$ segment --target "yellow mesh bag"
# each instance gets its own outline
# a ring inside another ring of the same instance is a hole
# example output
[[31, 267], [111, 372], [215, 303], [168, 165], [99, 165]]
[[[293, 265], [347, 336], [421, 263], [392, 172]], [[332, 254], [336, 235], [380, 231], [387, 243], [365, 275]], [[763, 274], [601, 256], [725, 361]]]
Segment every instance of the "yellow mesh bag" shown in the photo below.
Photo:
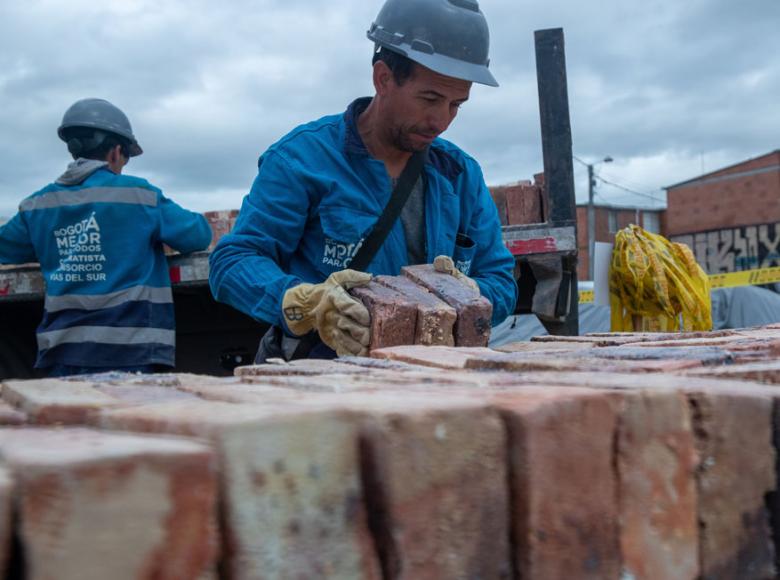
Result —
[[662, 236], [650, 233], [635, 225], [630, 225], [616, 234], [610, 269], [609, 280], [612, 331], [648, 331], [665, 332], [703, 330], [711, 330], [712, 326], [709, 278], [697, 263], [691, 251], [686, 245], [671, 242]]

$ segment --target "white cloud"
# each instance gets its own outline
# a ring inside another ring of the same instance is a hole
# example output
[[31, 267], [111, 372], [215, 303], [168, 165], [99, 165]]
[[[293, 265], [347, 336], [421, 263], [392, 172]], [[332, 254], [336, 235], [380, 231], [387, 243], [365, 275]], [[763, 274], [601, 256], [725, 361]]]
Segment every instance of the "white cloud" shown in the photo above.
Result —
[[[147, 154], [132, 161], [127, 171], [149, 178], [182, 204], [200, 210], [238, 207], [255, 174], [257, 156], [296, 124], [343, 110], [354, 97], [370, 94], [370, 45], [364, 33], [380, 7], [379, 0], [237, 0], [221, 3], [203, 0], [153, 0], [91, 1], [32, 0], [2, 3], [0, 13], [0, 215], [11, 215], [21, 199], [57, 176], [68, 162], [64, 146], [55, 136], [63, 111], [76, 99], [92, 95], [110, 99], [126, 111]], [[574, 153], [588, 162], [610, 154], [616, 162], [598, 168], [605, 178], [631, 189], [660, 196], [660, 187], [778, 148], [780, 119], [775, 113], [780, 84], [776, 23], [780, 20], [780, 4], [775, 0], [688, 0], [647, 0], [641, 3], [606, 0], [600, 4], [555, 0], [544, 3], [519, 3], [514, 0], [483, 0], [481, 4], [491, 26], [491, 66], [502, 87], [477, 87], [447, 136], [479, 160], [490, 184], [527, 179], [542, 169], [533, 30], [563, 26], [565, 35]], [[650, 201], [601, 183], [598, 196], [616, 203]], [[588, 196], [584, 168], [574, 164], [578, 199]]]

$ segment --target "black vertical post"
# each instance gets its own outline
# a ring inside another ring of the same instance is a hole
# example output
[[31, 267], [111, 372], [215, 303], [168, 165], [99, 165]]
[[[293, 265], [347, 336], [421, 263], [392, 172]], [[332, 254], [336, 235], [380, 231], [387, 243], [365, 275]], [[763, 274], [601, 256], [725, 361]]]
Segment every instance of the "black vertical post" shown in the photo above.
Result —
[[[535, 31], [535, 41], [537, 76], [545, 182], [549, 207], [548, 223], [552, 226], [574, 226], [576, 239], [576, 206], [573, 175], [572, 143], [569, 111], [563, 29], [557, 28]], [[570, 310], [562, 322], [546, 322], [545, 326], [551, 334], [574, 335], [579, 334], [578, 314], [577, 258], [575, 250], [573, 255], [563, 255], [563, 284], [569, 284], [568, 301]]]

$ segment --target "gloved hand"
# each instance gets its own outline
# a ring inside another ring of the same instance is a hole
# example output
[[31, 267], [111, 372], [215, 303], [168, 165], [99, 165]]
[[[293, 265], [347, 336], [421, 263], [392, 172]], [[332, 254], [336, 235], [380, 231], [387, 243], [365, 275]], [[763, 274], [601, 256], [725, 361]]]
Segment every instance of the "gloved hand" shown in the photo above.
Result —
[[473, 290], [479, 295], [481, 293], [477, 282], [464, 274], [456, 268], [451, 257], [444, 255], [440, 255], [435, 258], [433, 264], [434, 269], [438, 272], [450, 274]]
[[370, 336], [370, 314], [362, 303], [349, 295], [346, 290], [368, 284], [372, 278], [370, 274], [347, 269], [333, 273], [323, 283], [317, 284], [304, 283], [289, 289], [285, 292], [282, 303], [284, 318], [289, 329], [299, 336], [316, 329], [322, 341], [339, 355], [367, 355]]

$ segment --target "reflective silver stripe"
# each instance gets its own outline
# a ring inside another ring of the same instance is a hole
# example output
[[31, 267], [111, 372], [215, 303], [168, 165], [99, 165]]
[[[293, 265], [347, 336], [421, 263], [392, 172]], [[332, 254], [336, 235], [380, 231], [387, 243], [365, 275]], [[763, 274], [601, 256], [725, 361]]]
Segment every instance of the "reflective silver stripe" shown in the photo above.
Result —
[[157, 192], [142, 188], [120, 187], [96, 187], [77, 190], [69, 190], [55, 191], [24, 200], [20, 205], [20, 211], [29, 211], [98, 202], [136, 204], [140, 205], [157, 206]]
[[67, 309], [95, 310], [117, 306], [130, 301], [138, 301], [142, 300], [160, 304], [173, 303], [171, 287], [137, 286], [111, 293], [95, 295], [81, 295], [73, 294], [58, 296], [45, 296], [45, 308], [49, 313]]
[[79, 326], [65, 329], [45, 332], [37, 334], [38, 346], [41, 351], [59, 345], [68, 343], [89, 342], [120, 345], [127, 345], [153, 343], [175, 346], [175, 331], [167, 329], [124, 327], [89, 326]]

